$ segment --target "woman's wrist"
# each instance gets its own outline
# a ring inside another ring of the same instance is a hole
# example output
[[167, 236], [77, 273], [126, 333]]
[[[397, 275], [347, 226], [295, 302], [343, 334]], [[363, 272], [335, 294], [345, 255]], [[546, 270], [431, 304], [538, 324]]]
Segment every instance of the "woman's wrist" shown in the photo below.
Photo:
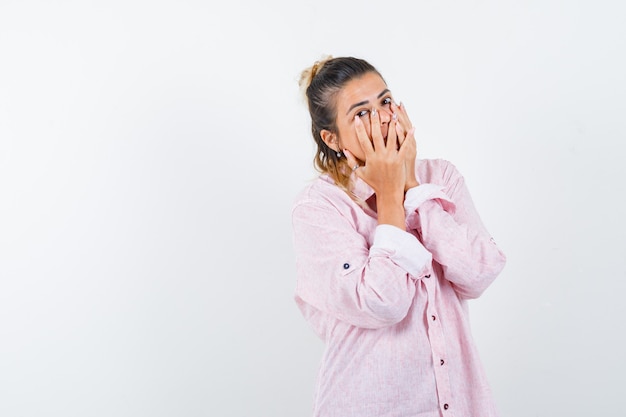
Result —
[[393, 225], [405, 230], [404, 194], [401, 194], [394, 193], [392, 194], [377, 195], [377, 202], [378, 224], [388, 224]]
[[404, 190], [405, 194], [409, 189], [419, 186], [419, 182], [415, 179], [406, 181]]

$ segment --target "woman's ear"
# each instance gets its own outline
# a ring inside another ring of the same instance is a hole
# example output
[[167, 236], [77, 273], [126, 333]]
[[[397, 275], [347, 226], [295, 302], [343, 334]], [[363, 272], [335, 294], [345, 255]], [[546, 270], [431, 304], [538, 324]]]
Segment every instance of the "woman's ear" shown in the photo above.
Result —
[[333, 150], [337, 152], [339, 152], [340, 151], [339, 146], [337, 139], [337, 135], [336, 134], [329, 131], [329, 130], [324, 129], [319, 132], [321, 133], [320, 134], [321, 138], [326, 145]]

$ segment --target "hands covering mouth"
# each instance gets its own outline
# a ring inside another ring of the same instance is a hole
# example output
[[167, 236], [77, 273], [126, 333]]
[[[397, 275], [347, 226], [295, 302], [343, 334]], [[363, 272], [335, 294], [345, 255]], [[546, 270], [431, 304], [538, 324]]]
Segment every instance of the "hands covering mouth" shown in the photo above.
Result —
[[370, 128], [371, 136], [367, 134], [366, 127], [360, 117], [355, 117], [355, 128], [359, 142], [365, 154], [365, 164], [360, 163], [346, 148], [344, 152], [349, 164], [358, 177], [370, 185], [377, 194], [390, 192], [395, 193], [399, 191], [405, 192], [410, 188], [418, 185], [415, 172], [416, 146], [413, 127], [402, 104], [398, 106], [392, 103], [391, 108], [393, 113], [392, 120], [388, 123], [385, 134], [383, 134], [379, 113], [374, 109], [370, 114]]

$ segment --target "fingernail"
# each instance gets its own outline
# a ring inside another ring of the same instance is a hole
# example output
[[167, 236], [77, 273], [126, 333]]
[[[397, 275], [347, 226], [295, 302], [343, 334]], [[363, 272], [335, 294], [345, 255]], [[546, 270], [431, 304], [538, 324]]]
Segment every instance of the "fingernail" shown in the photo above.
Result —
[[394, 121], [397, 120], [397, 116], [398, 117], [396, 113], [394, 112], [392, 116], [392, 118]]
[[377, 112], [376, 108], [373, 108], [371, 112], [373, 116], [374, 114], [374, 117], [377, 113]]

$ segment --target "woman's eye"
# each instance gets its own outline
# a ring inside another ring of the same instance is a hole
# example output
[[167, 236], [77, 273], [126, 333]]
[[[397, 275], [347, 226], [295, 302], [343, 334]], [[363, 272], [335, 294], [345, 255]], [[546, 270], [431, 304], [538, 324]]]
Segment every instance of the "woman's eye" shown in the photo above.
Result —
[[357, 116], [359, 117], [363, 117], [367, 115], [370, 112], [367, 110], [364, 110], [357, 112]]
[[383, 105], [390, 105], [392, 102], [392, 98], [390, 97], [388, 97], [383, 100]]

